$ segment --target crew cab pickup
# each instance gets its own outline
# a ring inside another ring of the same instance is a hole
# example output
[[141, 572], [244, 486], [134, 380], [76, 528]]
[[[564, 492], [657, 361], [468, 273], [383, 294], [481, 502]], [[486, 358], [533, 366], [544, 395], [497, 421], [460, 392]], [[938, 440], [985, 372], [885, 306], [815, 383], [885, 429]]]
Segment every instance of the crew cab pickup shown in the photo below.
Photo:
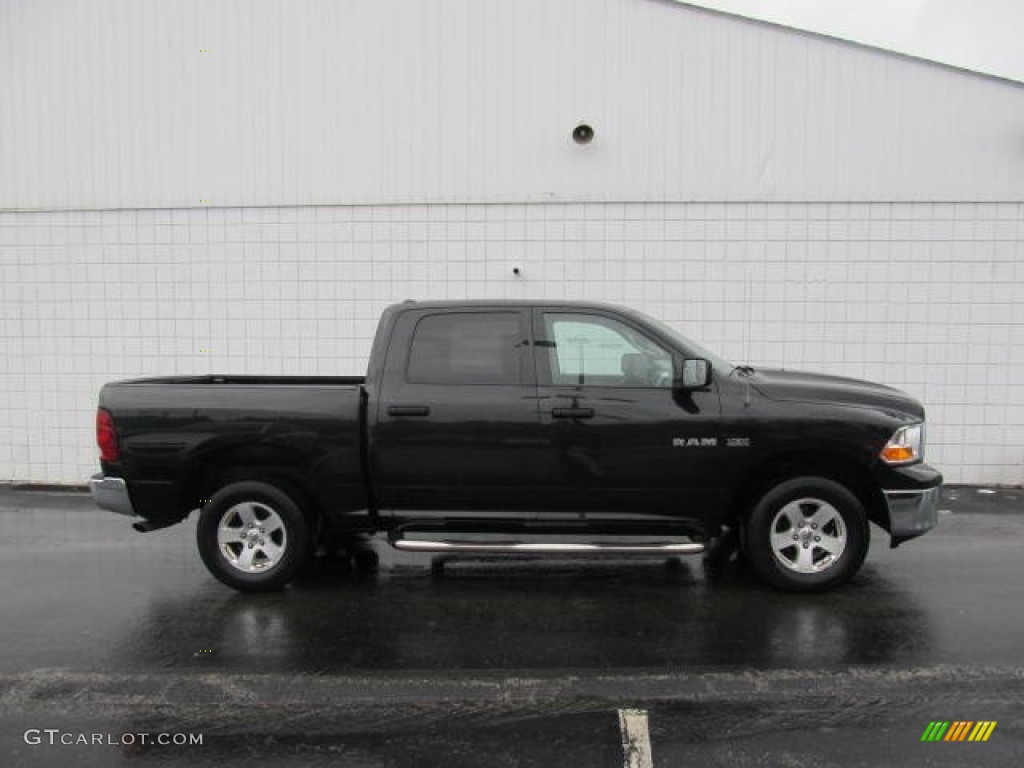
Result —
[[401, 550], [444, 553], [693, 554], [734, 533], [755, 574], [777, 588], [795, 591], [825, 590], [851, 578], [866, 557], [871, 522], [887, 532], [893, 547], [935, 526], [942, 476], [924, 462], [925, 413], [920, 403], [894, 388], [847, 378], [731, 365], [657, 320], [628, 309], [596, 303], [509, 301], [409, 302], [389, 306], [380, 318], [365, 377], [329, 377], [216, 375], [143, 379], [108, 383], [100, 392], [96, 431], [102, 471], [89, 483], [94, 499], [103, 508], [140, 518], [135, 529], [145, 532], [177, 523], [196, 511], [199, 555], [216, 578], [242, 591], [278, 589], [294, 578], [318, 547], [340, 545], [379, 533]]

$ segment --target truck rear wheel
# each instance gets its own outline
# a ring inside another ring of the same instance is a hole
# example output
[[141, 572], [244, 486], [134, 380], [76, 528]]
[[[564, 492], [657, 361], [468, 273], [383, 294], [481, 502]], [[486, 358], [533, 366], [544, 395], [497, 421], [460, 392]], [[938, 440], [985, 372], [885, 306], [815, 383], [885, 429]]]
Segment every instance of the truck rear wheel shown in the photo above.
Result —
[[200, 556], [212, 575], [229, 586], [242, 591], [269, 591], [281, 588], [295, 577], [308, 560], [311, 552], [310, 527], [302, 511], [292, 497], [282, 489], [264, 482], [246, 481], [231, 483], [216, 492], [202, 510], [197, 527], [197, 542]]
[[863, 505], [847, 488], [831, 480], [818, 477], [798, 477], [783, 482], [768, 490], [755, 505], [747, 521], [745, 541], [747, 554], [753, 568], [762, 579], [779, 589], [796, 592], [822, 591], [837, 586], [851, 578], [860, 568], [866, 555], [869, 542], [869, 529]]

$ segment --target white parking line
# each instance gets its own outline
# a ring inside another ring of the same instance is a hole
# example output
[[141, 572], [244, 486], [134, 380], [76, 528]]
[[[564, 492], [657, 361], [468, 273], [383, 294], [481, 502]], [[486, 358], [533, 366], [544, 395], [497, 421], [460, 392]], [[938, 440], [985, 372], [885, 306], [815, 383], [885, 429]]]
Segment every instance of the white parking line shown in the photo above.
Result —
[[646, 710], [632, 709], [619, 709], [618, 713], [624, 754], [624, 768], [653, 768], [651, 749], [648, 727], [648, 715]]

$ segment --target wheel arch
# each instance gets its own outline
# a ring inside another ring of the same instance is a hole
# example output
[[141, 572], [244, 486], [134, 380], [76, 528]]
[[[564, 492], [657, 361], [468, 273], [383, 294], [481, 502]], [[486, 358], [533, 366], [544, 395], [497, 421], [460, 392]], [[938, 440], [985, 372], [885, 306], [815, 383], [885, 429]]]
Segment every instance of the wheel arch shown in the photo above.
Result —
[[218, 489], [232, 483], [250, 481], [263, 482], [277, 487], [290, 496], [305, 514], [315, 533], [319, 532], [324, 516], [312, 476], [301, 455], [280, 446], [257, 444], [250, 446], [230, 446], [205, 454], [193, 461], [185, 486], [186, 502], [190, 509], [204, 506]]
[[847, 488], [856, 497], [863, 507], [869, 520], [888, 531], [890, 527], [888, 509], [883, 495], [874, 480], [869, 470], [854, 458], [840, 453], [829, 453], [800, 451], [773, 456], [751, 468], [740, 483], [729, 504], [725, 523], [732, 525], [743, 522], [757, 500], [773, 487], [789, 479], [804, 476], [822, 477], [833, 481]]

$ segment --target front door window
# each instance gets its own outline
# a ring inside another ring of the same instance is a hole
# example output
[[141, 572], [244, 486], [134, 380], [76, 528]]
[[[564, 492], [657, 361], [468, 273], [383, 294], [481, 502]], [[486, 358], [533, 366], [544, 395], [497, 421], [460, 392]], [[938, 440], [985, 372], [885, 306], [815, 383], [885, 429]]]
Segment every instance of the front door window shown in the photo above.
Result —
[[603, 316], [571, 313], [544, 313], [545, 342], [541, 346], [547, 348], [547, 364], [540, 360], [541, 375], [547, 374], [548, 381], [541, 383], [557, 386], [597, 386], [671, 388], [673, 376], [672, 356], [667, 350], [630, 326], [617, 320]]

